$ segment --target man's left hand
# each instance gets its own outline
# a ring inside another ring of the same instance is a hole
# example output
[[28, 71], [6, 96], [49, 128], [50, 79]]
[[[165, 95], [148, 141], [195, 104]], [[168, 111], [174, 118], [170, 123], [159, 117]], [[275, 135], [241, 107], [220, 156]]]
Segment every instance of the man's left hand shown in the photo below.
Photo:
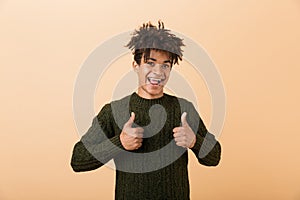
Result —
[[173, 129], [174, 134], [173, 134], [176, 144], [177, 145], [186, 148], [192, 148], [195, 144], [196, 140], [196, 136], [192, 129], [190, 127], [186, 119], [187, 114], [188, 113], [184, 112], [181, 117], [181, 126]]

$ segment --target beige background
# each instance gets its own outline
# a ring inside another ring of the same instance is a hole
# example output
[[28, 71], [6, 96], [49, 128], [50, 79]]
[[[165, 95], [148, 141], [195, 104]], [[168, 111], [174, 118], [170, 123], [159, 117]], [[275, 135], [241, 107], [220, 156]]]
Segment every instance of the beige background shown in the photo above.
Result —
[[[254, 200], [252, 199], [293, 200], [300, 200], [300, 162], [299, 151], [300, 133], [299, 123], [300, 116], [299, 95], [300, 53], [300, 0], [273, 1], [269, 0], [255, 1], [250, 0], [204, 1], [135, 1], [61, 1], [53, 0], [37, 1], [5, 0], [0, 2], [0, 76], [1, 122], [0, 143], [0, 200], [69, 199], [76, 200], [113, 199], [114, 183], [114, 171], [105, 167], [92, 172], [77, 174], [73, 172], [69, 164], [73, 144], [80, 139], [73, 120], [72, 99], [74, 84], [82, 63], [93, 49], [112, 36], [135, 28], [143, 22], [150, 20], [154, 22], [161, 18], [165, 23], [166, 27], [190, 37], [205, 48], [217, 66], [223, 79], [227, 97], [227, 115], [223, 131], [219, 139], [223, 147], [222, 160], [218, 167], [210, 168], [199, 165], [192, 154], [189, 165], [191, 185], [191, 199], [229, 200], [233, 199]], [[201, 78], [191, 78], [192, 73], [187, 63], [183, 61], [182, 68], [175, 68], [191, 79], [192, 85], [200, 84], [197, 91], [199, 109], [205, 122], [209, 127], [211, 114], [210, 96]], [[103, 92], [102, 96], [96, 94], [95, 113], [111, 98], [111, 90], [107, 89], [113, 85], [113, 80], [111, 84], [100, 83], [97, 92]], [[129, 55], [113, 63], [130, 70]], [[114, 70], [107, 76], [118, 76], [118, 67]]]

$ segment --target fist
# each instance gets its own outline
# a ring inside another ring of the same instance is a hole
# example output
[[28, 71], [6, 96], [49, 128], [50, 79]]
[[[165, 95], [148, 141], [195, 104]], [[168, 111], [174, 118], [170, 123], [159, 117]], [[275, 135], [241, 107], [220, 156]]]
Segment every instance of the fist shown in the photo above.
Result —
[[140, 148], [142, 146], [143, 136], [144, 129], [140, 127], [132, 128], [132, 124], [133, 124], [135, 119], [135, 115], [132, 111], [131, 116], [128, 121], [124, 124], [122, 131], [120, 135], [120, 140], [123, 147], [127, 150], [136, 150]]
[[186, 119], [187, 114], [188, 113], [184, 112], [181, 117], [181, 126], [179, 127], [174, 128], [173, 131], [174, 140], [175, 140], [177, 146], [180, 146], [186, 148], [192, 148], [195, 144], [196, 140], [196, 136], [192, 129], [190, 127]]

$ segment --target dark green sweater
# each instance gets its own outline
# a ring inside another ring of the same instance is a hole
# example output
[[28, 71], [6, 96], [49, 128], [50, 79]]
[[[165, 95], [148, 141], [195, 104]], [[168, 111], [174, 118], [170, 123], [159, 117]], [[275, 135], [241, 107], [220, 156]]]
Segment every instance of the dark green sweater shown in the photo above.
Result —
[[[180, 126], [181, 114], [187, 111], [187, 121], [192, 129], [196, 134], [196, 142], [192, 150], [201, 164], [208, 166], [215, 166], [219, 163], [221, 151], [220, 143], [216, 141], [214, 136], [208, 132], [197, 112], [192, 104], [184, 99], [165, 94], [161, 98], [155, 99], [143, 99], [135, 93], [122, 99], [105, 105], [94, 119], [92, 125], [87, 132], [75, 146], [73, 152], [71, 163], [73, 170], [77, 172], [93, 170], [100, 167], [113, 158], [116, 166], [116, 178], [115, 199], [120, 200], [145, 200], [143, 199], [156, 200], [166, 199], [175, 200], [184, 200], [189, 199], [189, 184], [187, 167], [188, 161], [188, 156], [187, 149], [177, 146], [173, 139], [173, 128]], [[138, 150], [132, 151], [126, 151], [121, 144], [119, 136], [122, 130], [124, 123], [128, 121], [131, 112], [135, 112], [135, 126], [140, 126], [144, 128], [144, 137], [142, 145]]]

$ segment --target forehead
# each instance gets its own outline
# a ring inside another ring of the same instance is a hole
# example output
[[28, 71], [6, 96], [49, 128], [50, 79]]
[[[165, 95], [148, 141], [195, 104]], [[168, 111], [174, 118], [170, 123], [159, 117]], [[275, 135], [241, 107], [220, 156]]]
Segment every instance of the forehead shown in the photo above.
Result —
[[170, 60], [171, 56], [171, 54], [169, 52], [160, 50], [150, 50], [149, 58], [153, 58], [157, 60], [164, 61]]

